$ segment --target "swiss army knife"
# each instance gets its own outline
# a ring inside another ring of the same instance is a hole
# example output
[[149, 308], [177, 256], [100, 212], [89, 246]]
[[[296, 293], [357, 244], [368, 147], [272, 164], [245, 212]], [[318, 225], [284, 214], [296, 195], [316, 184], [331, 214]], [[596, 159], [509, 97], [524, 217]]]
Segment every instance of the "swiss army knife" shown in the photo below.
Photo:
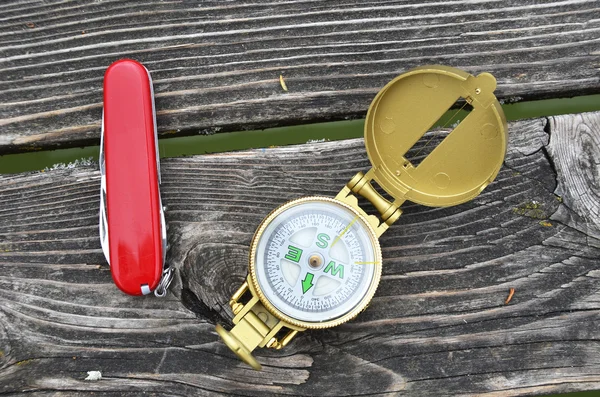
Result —
[[172, 277], [172, 268], [164, 266], [167, 247], [165, 216], [159, 189], [160, 172], [153, 88], [149, 71], [141, 64], [132, 60], [124, 59], [111, 64], [105, 72], [104, 83], [104, 103], [102, 123], [100, 157], [101, 184], [100, 207], [100, 235], [103, 252], [110, 266], [113, 280], [119, 289], [130, 295], [146, 295], [154, 291], [156, 296], [165, 296]]

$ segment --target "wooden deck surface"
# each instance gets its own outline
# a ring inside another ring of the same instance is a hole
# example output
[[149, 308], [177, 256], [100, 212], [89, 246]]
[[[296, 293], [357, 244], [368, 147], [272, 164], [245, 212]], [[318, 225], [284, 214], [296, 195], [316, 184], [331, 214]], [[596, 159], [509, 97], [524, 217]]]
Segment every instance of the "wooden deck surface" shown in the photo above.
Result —
[[[362, 139], [163, 160], [161, 167], [170, 249], [166, 260], [177, 269], [168, 299], [125, 296], [115, 287], [101, 251], [98, 234], [99, 174], [96, 164], [0, 177], [0, 395], [23, 393], [38, 395], [276, 395], [521, 396], [600, 388], [600, 112], [509, 122], [509, 151], [497, 180], [472, 202], [442, 210], [406, 203], [403, 217], [381, 238], [384, 260], [382, 282], [369, 308], [352, 322], [329, 330], [304, 332], [282, 351], [260, 350], [255, 353], [265, 370], [254, 372], [233, 356], [213, 331], [216, 322], [230, 324], [229, 298], [246, 275], [249, 243], [258, 223], [276, 206], [303, 195], [335, 195], [354, 174], [369, 167]], [[25, 0], [0, 2], [0, 154], [99, 143], [103, 72], [110, 63], [125, 56], [141, 60], [153, 74], [159, 131], [162, 136], [192, 135], [362, 117], [377, 91], [392, 78], [416, 65], [440, 63], [477, 73], [491, 71], [498, 79], [497, 96], [504, 102], [600, 93], [600, 0], [537, 1], [533, 0], [393, 1], [318, 0], [255, 2], [130, 0], [126, 1]], [[88, 371], [102, 371], [102, 380], [84, 381]], [[283, 91], [278, 76], [283, 75], [289, 91]], [[512, 287], [515, 295], [504, 304]]]
[[[39, 1], [25, 0], [0, 3], [0, 153], [99, 143], [103, 72], [115, 60], [129, 56], [144, 63], [152, 73], [155, 84], [159, 132], [166, 136], [191, 135], [363, 117], [372, 98], [385, 83], [408, 69], [425, 64], [445, 64], [476, 73], [490, 71], [498, 78], [498, 97], [505, 101], [563, 97], [600, 92], [600, 0], [543, 1], [529, 0], [415, 1], [322, 0], [257, 2], [130, 0], [81, 1], [65, 0]], [[283, 76], [290, 91], [283, 91], [278, 76]]]
[[[369, 166], [362, 139], [164, 160], [162, 189], [171, 246], [167, 259], [178, 271], [168, 299], [129, 297], [116, 290], [100, 249], [97, 226], [99, 173], [95, 166], [0, 177], [0, 393], [28, 392], [109, 395], [140, 395], [141, 391], [163, 395], [248, 395], [281, 394], [288, 395], [515, 396], [600, 388], [600, 212], [597, 162], [600, 144], [600, 112], [509, 123], [510, 141], [506, 161], [496, 181], [472, 202], [442, 210], [407, 204], [402, 217], [381, 239], [384, 257], [382, 282], [369, 308], [354, 321], [332, 329], [303, 333], [282, 351], [259, 350], [255, 353], [265, 369], [259, 373], [242, 364], [219, 340], [213, 329], [216, 322], [228, 323], [232, 317], [227, 302], [246, 274], [249, 241], [262, 218], [280, 203], [306, 195], [334, 195], [351, 176]], [[83, 381], [91, 370], [102, 371], [102, 381]], [[516, 289], [511, 302], [504, 304], [510, 288]]]

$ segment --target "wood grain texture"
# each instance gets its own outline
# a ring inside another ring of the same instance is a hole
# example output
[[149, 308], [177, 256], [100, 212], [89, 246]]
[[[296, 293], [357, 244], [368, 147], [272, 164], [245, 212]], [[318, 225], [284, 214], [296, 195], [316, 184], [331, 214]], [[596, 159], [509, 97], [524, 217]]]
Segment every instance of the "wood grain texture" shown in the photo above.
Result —
[[[584, 184], [588, 197], [598, 197], [597, 172], [598, 144], [600, 112], [511, 123], [507, 159], [496, 181], [472, 202], [449, 208], [429, 208], [408, 203], [400, 220], [381, 237], [384, 260], [382, 283], [368, 309], [355, 320], [336, 328], [299, 334], [283, 351], [260, 350], [255, 353], [265, 369], [257, 373], [240, 362], [216, 337], [214, 323], [230, 324], [231, 314], [227, 302], [246, 274], [249, 242], [259, 222], [279, 204], [306, 195], [334, 195], [356, 172], [369, 167], [362, 139], [175, 159], [163, 161], [163, 201], [168, 207], [169, 244], [168, 262], [178, 270], [168, 299], [129, 297], [116, 290], [101, 252], [97, 227], [99, 171], [85, 167], [0, 177], [0, 394], [31, 392], [41, 395], [62, 392], [77, 395], [139, 395], [144, 392], [160, 395], [282, 395], [515, 396], [600, 388], [600, 251], [596, 233], [599, 223], [593, 200], [582, 198]], [[101, 370], [104, 379], [84, 382], [86, 371]], [[510, 304], [504, 305], [510, 288], [516, 289]]]
[[[451, 1], [395, 0], [320, 0], [253, 2], [132, 0], [125, 2], [114, 0], [81, 2], [69, 0], [25, 1], [0, 3], [0, 153], [97, 143], [100, 131], [103, 72], [110, 63], [125, 56], [142, 61], [152, 73], [155, 85], [159, 133], [165, 135], [205, 134], [364, 116], [373, 97], [390, 79], [415, 66], [440, 63], [477, 73], [490, 71], [498, 78], [498, 97], [507, 101], [600, 93], [600, 33], [600, 0], [576, 0], [543, 2], [532, 0], [455, 0]], [[282, 91], [278, 76], [283, 75], [289, 91]]]
[[552, 119], [549, 129], [556, 132], [551, 137], [548, 150], [552, 157], [556, 159], [554, 163], [559, 175], [556, 193], [564, 198], [573, 211], [562, 211], [556, 215], [556, 219], [582, 231], [596, 239], [600, 239], [600, 198], [598, 194], [600, 190], [600, 162], [598, 156], [597, 149], [600, 145], [600, 121], [588, 114], [582, 114], [575, 117]]

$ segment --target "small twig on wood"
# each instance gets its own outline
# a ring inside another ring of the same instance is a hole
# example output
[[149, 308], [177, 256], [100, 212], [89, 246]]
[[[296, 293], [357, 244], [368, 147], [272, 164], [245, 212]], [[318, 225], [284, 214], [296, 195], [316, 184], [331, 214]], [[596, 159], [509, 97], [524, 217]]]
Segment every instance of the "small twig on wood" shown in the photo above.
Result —
[[510, 288], [508, 297], [506, 298], [505, 303], [506, 304], [508, 304], [511, 300], [515, 292], [515, 290], [514, 288]]

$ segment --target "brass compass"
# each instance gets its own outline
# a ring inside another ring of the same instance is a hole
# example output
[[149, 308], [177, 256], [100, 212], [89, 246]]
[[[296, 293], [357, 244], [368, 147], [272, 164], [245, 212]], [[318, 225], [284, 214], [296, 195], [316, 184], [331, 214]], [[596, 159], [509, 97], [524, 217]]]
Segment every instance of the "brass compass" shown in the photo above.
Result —
[[[381, 276], [382, 258], [378, 237], [401, 216], [400, 206], [407, 200], [427, 206], [452, 206], [473, 199], [496, 177], [503, 162], [507, 144], [506, 121], [502, 110], [493, 93], [497, 82], [491, 74], [483, 73], [476, 77], [455, 68], [435, 65], [416, 68], [394, 79], [377, 94], [368, 111], [365, 123], [365, 144], [372, 167], [365, 175], [361, 172], [354, 176], [334, 198], [316, 196], [296, 199], [277, 208], [262, 221], [252, 240], [249, 258], [249, 273], [246, 280], [229, 301], [234, 315], [234, 328], [229, 332], [218, 324], [216, 330], [223, 340], [242, 360], [256, 369], [262, 368], [251, 353], [256, 347], [283, 348], [300, 331], [333, 327], [350, 320], [367, 307], [375, 292]], [[473, 110], [418, 164], [407, 159], [407, 153], [447, 110], [461, 98]], [[359, 195], [369, 201], [379, 214], [370, 216], [358, 203]], [[388, 200], [377, 192], [372, 182], [377, 183], [394, 201]]]

